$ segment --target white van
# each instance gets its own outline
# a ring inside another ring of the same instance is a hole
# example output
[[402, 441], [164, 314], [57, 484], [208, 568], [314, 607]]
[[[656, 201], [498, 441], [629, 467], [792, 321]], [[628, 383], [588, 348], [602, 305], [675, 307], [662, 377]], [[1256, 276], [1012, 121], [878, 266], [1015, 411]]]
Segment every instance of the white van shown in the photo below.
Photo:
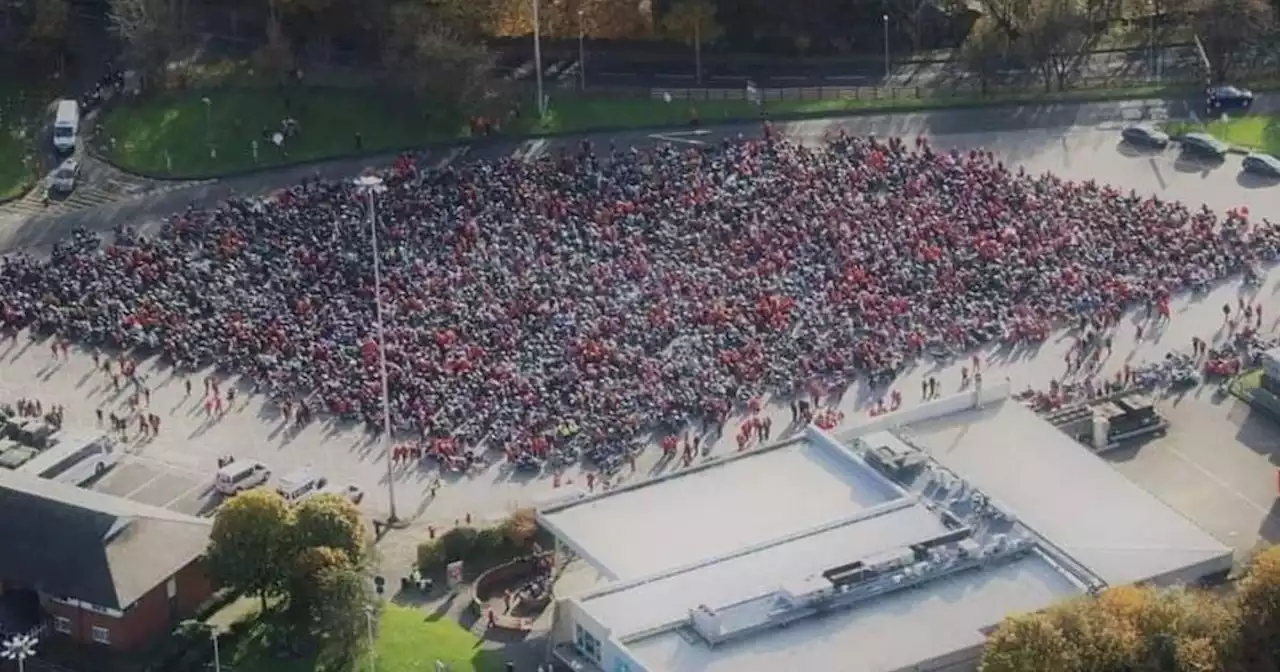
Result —
[[215, 489], [224, 495], [233, 495], [237, 493], [263, 484], [270, 478], [271, 472], [264, 464], [251, 460], [235, 461], [220, 468], [217, 473], [215, 480]]
[[281, 477], [277, 486], [277, 492], [290, 504], [297, 504], [318, 493], [327, 486], [327, 479], [316, 475], [310, 468], [302, 468]]
[[64, 99], [57, 102], [53, 133], [53, 146], [60, 152], [71, 152], [75, 147], [80, 117], [80, 111], [78, 102], [70, 99]]

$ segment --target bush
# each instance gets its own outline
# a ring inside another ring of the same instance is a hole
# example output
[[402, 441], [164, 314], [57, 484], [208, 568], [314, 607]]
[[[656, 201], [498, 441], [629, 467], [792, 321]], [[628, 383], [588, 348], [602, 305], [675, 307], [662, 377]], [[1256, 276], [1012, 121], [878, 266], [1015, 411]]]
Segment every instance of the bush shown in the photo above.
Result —
[[450, 530], [441, 536], [440, 541], [446, 563], [458, 560], [466, 560], [474, 553], [479, 533], [474, 527], [457, 527]]
[[425, 574], [432, 574], [442, 571], [447, 563], [445, 559], [444, 550], [439, 540], [429, 540], [418, 544], [416, 563], [418, 570]]
[[525, 549], [530, 547], [537, 534], [537, 528], [536, 515], [533, 509], [520, 509], [511, 514], [501, 525], [501, 529], [511, 544], [518, 549]]

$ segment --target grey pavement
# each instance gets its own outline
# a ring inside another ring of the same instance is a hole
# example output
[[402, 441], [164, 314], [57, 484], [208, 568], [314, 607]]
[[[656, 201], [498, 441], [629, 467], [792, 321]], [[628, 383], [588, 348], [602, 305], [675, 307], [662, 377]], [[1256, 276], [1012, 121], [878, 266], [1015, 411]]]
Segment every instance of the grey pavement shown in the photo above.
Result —
[[[337, 161], [194, 185], [161, 185], [170, 188], [87, 209], [71, 211], [0, 207], [0, 250], [19, 248], [46, 249], [79, 227], [106, 232], [122, 224], [145, 230], [160, 224], [165, 217], [190, 205], [198, 206], [216, 203], [234, 194], [247, 195], [263, 194], [295, 184], [305, 177], [319, 176], [332, 179], [356, 176], [370, 169], [389, 164], [392, 156]], [[807, 133], [816, 128], [843, 128], [850, 133], [910, 136], [920, 134], [943, 135], [1098, 125], [1184, 117], [1194, 111], [1196, 101], [1154, 99], [1103, 103], [1030, 105], [924, 112], [908, 114], [856, 116], [780, 125]], [[554, 152], [579, 145], [581, 137], [517, 141], [499, 139], [470, 148], [470, 157], [490, 158], [506, 155]], [[698, 142], [715, 142], [740, 136], [758, 136], [762, 127], [755, 122], [722, 126], [708, 126]], [[662, 141], [651, 132], [623, 131], [586, 136], [595, 143], [642, 146]], [[427, 162], [447, 160], [457, 155], [447, 149], [432, 150]], [[1265, 97], [1257, 104], [1268, 109], [1275, 106], [1274, 99]]]

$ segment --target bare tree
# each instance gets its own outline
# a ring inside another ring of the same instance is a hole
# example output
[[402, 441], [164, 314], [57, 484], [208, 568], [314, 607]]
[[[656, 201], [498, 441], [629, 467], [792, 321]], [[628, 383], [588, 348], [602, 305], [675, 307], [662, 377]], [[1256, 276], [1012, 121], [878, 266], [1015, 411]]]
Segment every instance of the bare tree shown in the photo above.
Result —
[[961, 49], [961, 57], [969, 72], [978, 77], [981, 93], [986, 95], [991, 81], [1011, 58], [1013, 45], [1006, 34], [994, 20], [984, 17], [975, 23]]
[[1192, 25], [1203, 47], [1211, 69], [1211, 75], [1219, 82], [1224, 81], [1255, 53], [1263, 49], [1271, 43], [1276, 33], [1275, 16], [1267, 0], [1198, 0], [1194, 10]]
[[144, 84], [150, 83], [163, 69], [166, 63], [181, 42], [184, 20], [184, 7], [179, 0], [110, 0], [110, 29], [125, 44], [127, 57], [142, 73]]
[[471, 111], [490, 98], [494, 60], [491, 53], [481, 45], [461, 38], [452, 30], [443, 26], [419, 5], [405, 5], [393, 9], [393, 33], [384, 54], [384, 63], [397, 75], [397, 81], [417, 96], [432, 99], [434, 104], [447, 103], [454, 105], [458, 111]]
[[1115, 12], [1116, 0], [1043, 0], [1036, 4], [1032, 20], [1020, 38], [1023, 53], [1043, 79], [1046, 91], [1051, 90], [1055, 81], [1060, 91], [1069, 88], [1072, 77], [1078, 73], [1081, 65], [1090, 57], [1100, 38], [1105, 34], [1109, 19]]

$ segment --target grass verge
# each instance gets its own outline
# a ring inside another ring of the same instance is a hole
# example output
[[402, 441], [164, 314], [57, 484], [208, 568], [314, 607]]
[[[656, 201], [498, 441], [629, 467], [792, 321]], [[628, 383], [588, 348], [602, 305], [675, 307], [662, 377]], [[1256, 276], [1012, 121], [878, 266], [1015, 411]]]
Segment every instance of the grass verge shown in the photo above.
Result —
[[1260, 114], [1198, 123], [1190, 122], [1171, 122], [1165, 125], [1166, 132], [1174, 136], [1192, 132], [1206, 132], [1234, 146], [1257, 150], [1272, 154], [1280, 155], [1280, 116]]
[[42, 110], [42, 97], [36, 92], [0, 84], [0, 201], [20, 196], [38, 180], [36, 153]]
[[[377, 628], [372, 661], [379, 672], [435, 672], [437, 659], [446, 664], [451, 672], [502, 672], [504, 661], [498, 652], [480, 648], [480, 639], [448, 618], [432, 618], [419, 609], [386, 604]], [[332, 669], [318, 663], [315, 657], [286, 657], [279, 654], [279, 644], [273, 640], [276, 630], [269, 616], [253, 621], [231, 651], [227, 652], [223, 662], [236, 672], [349, 672], [372, 669], [369, 652], [365, 651], [349, 669]]]
[[[285, 90], [277, 88], [187, 90], [126, 103], [112, 109], [104, 119], [95, 142], [98, 149], [122, 168], [146, 174], [176, 177], [203, 177], [351, 155], [363, 152], [388, 151], [427, 144], [457, 127], [456, 120], [445, 120], [424, 114], [420, 107], [378, 92], [344, 89], [302, 88]], [[270, 142], [270, 135], [281, 130], [284, 119], [296, 119], [298, 132], [285, 140], [280, 150]]]
[[[392, 151], [465, 137], [459, 118], [433, 118], [422, 113], [418, 105], [367, 90], [344, 88], [246, 88], [189, 89], [121, 105], [107, 113], [95, 142], [98, 149], [123, 169], [156, 176], [196, 178], [347, 156], [362, 152]], [[766, 101], [762, 108], [744, 100], [598, 99], [568, 95], [554, 99], [545, 118], [528, 113], [502, 130], [508, 134], [537, 136], [585, 131], [687, 126], [695, 115], [701, 123], [757, 120], [762, 112], [772, 118], [804, 118], [868, 112], [901, 112], [1028, 103], [1039, 104], [1118, 100], [1184, 93], [1180, 87], [1135, 86], [1120, 88], [1087, 88], [1048, 93], [1041, 90], [1000, 91], [985, 95], [906, 88], [890, 90], [848, 89], [841, 98]], [[286, 118], [297, 119], [300, 132], [279, 151], [265, 139]], [[712, 95], [739, 94], [733, 90]], [[257, 141], [257, 159], [252, 148]]]

